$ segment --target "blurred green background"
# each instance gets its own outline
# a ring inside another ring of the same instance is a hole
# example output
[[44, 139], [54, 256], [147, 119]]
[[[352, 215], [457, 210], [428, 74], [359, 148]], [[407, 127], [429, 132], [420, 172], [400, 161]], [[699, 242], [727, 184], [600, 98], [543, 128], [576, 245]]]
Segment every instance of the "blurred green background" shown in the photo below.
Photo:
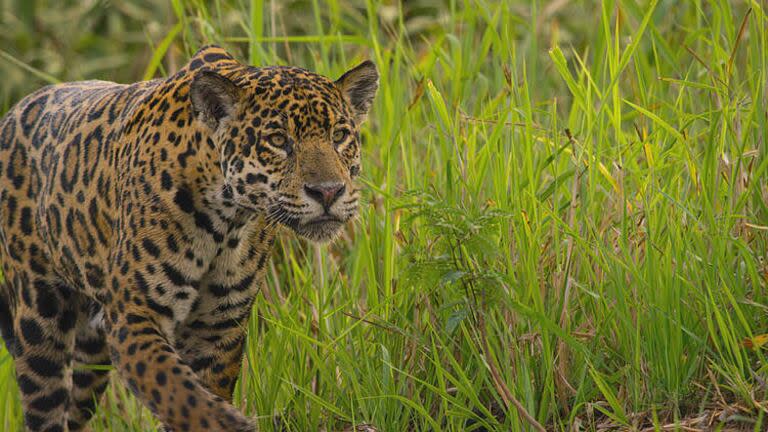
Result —
[[[766, 430], [768, 364], [763, 351], [768, 332], [768, 79], [768, 21], [765, 1], [717, 0], [492, 1], [488, 0], [116, 1], [6, 1], [0, 5], [0, 113], [39, 86], [60, 81], [99, 79], [127, 82], [164, 76], [178, 69], [201, 44], [217, 43], [252, 65], [295, 64], [334, 77], [363, 59], [374, 59], [382, 73], [381, 88], [365, 131], [363, 180], [368, 204], [359, 219], [333, 246], [312, 247], [285, 234], [276, 249], [265, 290], [257, 301], [236, 402], [266, 430], [333, 431], [370, 423], [382, 431], [668, 430]], [[151, 430], [157, 423], [118, 383], [113, 383], [92, 425], [95, 431]], [[9, 355], [0, 351], [0, 430], [20, 428], [21, 414]]]

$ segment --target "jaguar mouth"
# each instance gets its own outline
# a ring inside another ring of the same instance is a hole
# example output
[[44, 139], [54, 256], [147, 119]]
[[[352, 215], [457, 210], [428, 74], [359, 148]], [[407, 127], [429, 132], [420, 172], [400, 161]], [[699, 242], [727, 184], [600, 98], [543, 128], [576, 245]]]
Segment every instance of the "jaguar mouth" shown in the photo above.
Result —
[[268, 220], [281, 224], [291, 229], [297, 234], [313, 242], [322, 243], [328, 242], [334, 239], [339, 233], [344, 224], [349, 220], [340, 217], [334, 214], [326, 213], [308, 220], [303, 218], [301, 214], [297, 214], [282, 206], [274, 206], [268, 213]]
[[292, 227], [296, 233], [312, 241], [321, 243], [330, 241], [336, 237], [344, 224], [344, 221], [335, 216], [329, 215], [324, 215], [296, 225]]
[[333, 222], [343, 223], [343, 221], [339, 218], [335, 216], [327, 214], [320, 216], [309, 221], [304, 224], [305, 225], [321, 224]]

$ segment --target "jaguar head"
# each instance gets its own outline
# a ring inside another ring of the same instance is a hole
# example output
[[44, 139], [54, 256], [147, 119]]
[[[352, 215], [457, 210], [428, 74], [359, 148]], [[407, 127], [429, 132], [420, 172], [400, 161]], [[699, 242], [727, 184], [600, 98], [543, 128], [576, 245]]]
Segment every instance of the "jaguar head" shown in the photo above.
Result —
[[231, 199], [239, 206], [265, 215], [268, 220], [288, 227], [309, 240], [321, 242], [332, 240], [345, 224], [358, 214], [360, 189], [355, 180], [360, 173], [360, 129], [367, 116], [378, 87], [379, 76], [374, 63], [366, 61], [345, 73], [335, 81], [303, 69], [292, 67], [273, 67], [257, 68], [245, 66], [197, 71], [193, 78], [190, 89], [190, 98], [195, 116], [211, 128], [214, 142], [220, 152], [220, 164]]

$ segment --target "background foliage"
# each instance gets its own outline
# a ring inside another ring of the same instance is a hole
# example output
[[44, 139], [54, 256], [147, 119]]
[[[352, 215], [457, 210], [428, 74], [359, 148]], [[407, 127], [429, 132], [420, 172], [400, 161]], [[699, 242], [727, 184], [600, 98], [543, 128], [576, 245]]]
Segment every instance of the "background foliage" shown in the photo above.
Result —
[[[125, 82], [163, 76], [176, 70], [201, 43], [220, 43], [251, 65], [296, 64], [333, 77], [367, 57], [382, 69], [381, 90], [365, 133], [364, 179], [368, 204], [359, 221], [332, 247], [311, 247], [286, 234], [275, 253], [266, 289], [257, 300], [237, 401], [244, 411], [258, 417], [261, 430], [338, 430], [368, 422], [383, 431], [422, 430], [481, 431], [642, 429], [676, 422], [692, 429], [725, 426], [763, 431], [768, 407], [766, 360], [762, 347], [768, 336], [768, 129], [768, 5], [758, 0], [611, 0], [597, 1], [383, 0], [79, 1], [20, 0], [0, 4], [0, 108], [3, 112], [24, 95], [46, 83], [95, 78]], [[94, 430], [146, 430], [157, 426], [147, 412], [115, 382], [93, 423]], [[21, 416], [10, 357], [0, 352], [0, 429], [20, 428]]]

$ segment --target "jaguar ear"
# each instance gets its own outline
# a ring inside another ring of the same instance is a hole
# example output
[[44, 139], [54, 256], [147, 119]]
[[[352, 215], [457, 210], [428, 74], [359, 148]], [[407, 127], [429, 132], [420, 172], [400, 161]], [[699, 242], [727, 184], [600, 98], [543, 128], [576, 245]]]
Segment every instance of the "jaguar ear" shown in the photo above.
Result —
[[379, 86], [379, 75], [374, 63], [370, 61], [366, 61], [343, 74], [335, 83], [352, 107], [358, 123], [363, 122], [366, 118]]
[[233, 115], [235, 108], [240, 96], [240, 89], [231, 81], [227, 78], [215, 72], [209, 70], [205, 70], [197, 73], [193, 79], [190, 90], [190, 98], [194, 114], [196, 118], [205, 123], [213, 130], [217, 129], [224, 119]]

